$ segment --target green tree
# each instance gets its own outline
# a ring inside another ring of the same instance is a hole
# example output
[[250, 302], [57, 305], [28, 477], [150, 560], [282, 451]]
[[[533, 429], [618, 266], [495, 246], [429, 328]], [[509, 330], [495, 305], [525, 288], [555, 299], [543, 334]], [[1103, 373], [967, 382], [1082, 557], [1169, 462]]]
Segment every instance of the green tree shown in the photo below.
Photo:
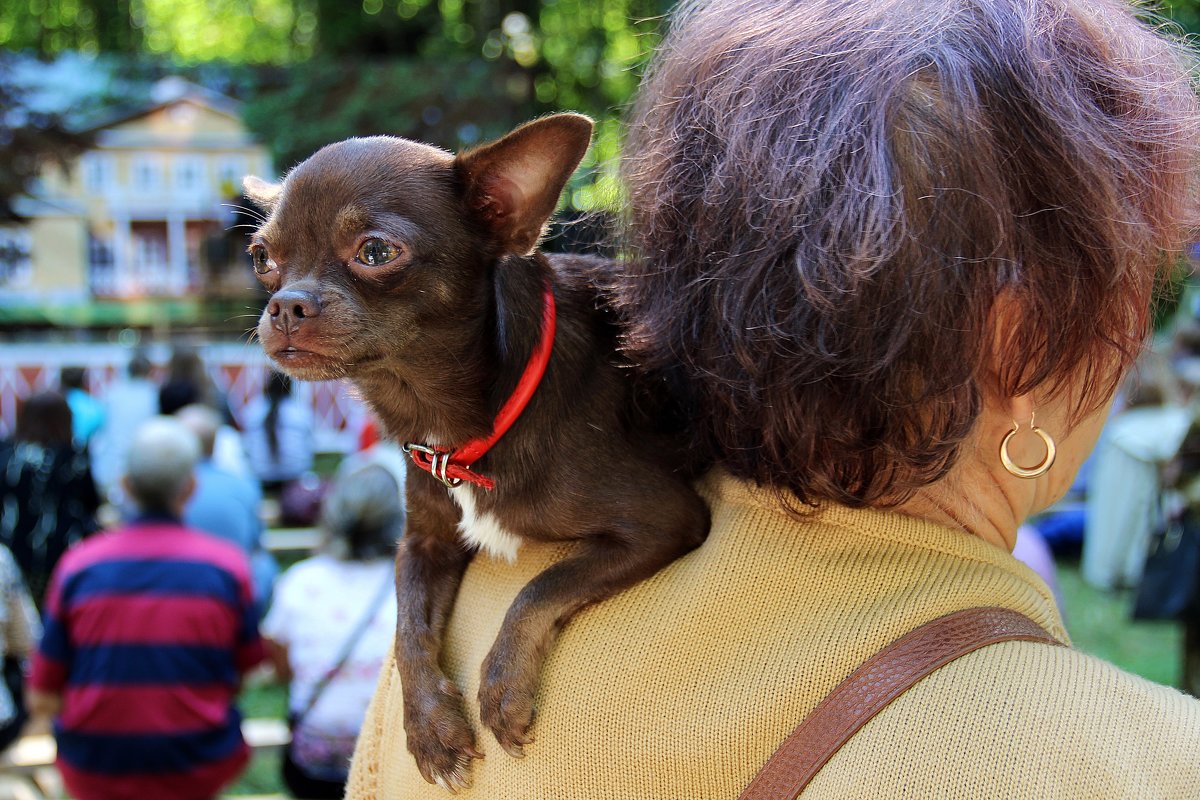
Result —
[[[386, 133], [415, 137], [454, 149], [498, 134], [522, 120], [559, 109], [582, 111], [599, 120], [596, 142], [585, 166], [585, 178], [572, 186], [572, 203], [581, 208], [595, 207], [615, 186], [595, 165], [612, 164], [619, 149], [620, 113], [637, 84], [643, 62], [658, 40], [660, 23], [673, 0], [10, 0], [0, 6], [0, 47], [50, 54], [63, 50], [155, 56], [205, 82], [224, 74], [217, 87], [246, 99], [247, 124], [271, 147], [279, 167], [289, 167], [325, 143], [354, 135]], [[1200, 33], [1200, 0], [1164, 0], [1162, 11], [1188, 30]], [[213, 68], [214, 63], [249, 66], [254, 69]]]
[[27, 90], [16, 84], [11, 77], [11, 65], [7, 59], [0, 58], [0, 223], [19, 219], [20, 215], [13, 204], [14, 198], [24, 192], [38, 175], [44, 163], [52, 161], [64, 166], [88, 144], [89, 136], [70, 130], [61, 115], [31, 107], [27, 100]]
[[[173, 70], [214, 61], [258, 66], [248, 79], [243, 71], [219, 88], [237, 90], [246, 101], [247, 124], [270, 145], [279, 166], [288, 167], [325, 143], [352, 135], [392, 132], [455, 148], [495, 135], [530, 117], [560, 109], [586, 112], [600, 121], [591, 162], [607, 163], [615, 156], [619, 139], [618, 112], [634, 89], [642, 62], [657, 40], [658, 23], [672, 0], [221, 0], [11, 0], [0, 8], [0, 47], [50, 54], [71, 48], [93, 53], [148, 54], [168, 59]], [[592, 205], [596, 195], [589, 178], [574, 188], [576, 204]], [[147, 71], [140, 60], [132, 71]]]
[[1163, 0], [1161, 12], [1164, 16], [1172, 19], [1181, 26], [1184, 30], [1194, 34], [1200, 33], [1200, 0]]

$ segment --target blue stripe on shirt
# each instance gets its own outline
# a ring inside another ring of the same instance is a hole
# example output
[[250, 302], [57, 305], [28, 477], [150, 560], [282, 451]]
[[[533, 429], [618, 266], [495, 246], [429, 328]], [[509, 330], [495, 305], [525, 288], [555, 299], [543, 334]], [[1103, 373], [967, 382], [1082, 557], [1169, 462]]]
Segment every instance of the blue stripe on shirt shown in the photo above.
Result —
[[149, 774], [184, 772], [231, 756], [241, 745], [240, 714], [234, 708], [224, 725], [216, 729], [174, 734], [90, 734], [64, 730], [56, 724], [55, 733], [59, 757], [78, 770], [104, 775]]
[[203, 684], [222, 683], [235, 686], [240, 678], [234, 659], [234, 653], [227, 647], [157, 644], [107, 644], [75, 647], [70, 662], [68, 683], [76, 687], [103, 685], [122, 686], [135, 685]]
[[40, 651], [47, 657], [62, 664], [67, 662], [72, 649], [65, 626], [61, 620], [47, 612], [43, 618], [43, 633], [39, 645]]
[[198, 561], [135, 558], [128, 560], [116, 559], [97, 563], [69, 576], [64, 583], [61, 594], [64, 605], [76, 606], [96, 596], [119, 594], [190, 596], [212, 597], [238, 609], [242, 604], [236, 575], [217, 565]]

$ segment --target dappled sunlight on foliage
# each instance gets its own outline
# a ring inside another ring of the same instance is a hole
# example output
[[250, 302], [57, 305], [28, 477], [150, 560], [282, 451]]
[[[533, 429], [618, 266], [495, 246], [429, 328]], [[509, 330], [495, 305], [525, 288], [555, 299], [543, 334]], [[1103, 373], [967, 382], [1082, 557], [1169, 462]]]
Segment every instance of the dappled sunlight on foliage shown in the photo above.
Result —
[[[135, 67], [125, 72], [146, 72], [146, 57], [159, 59], [161, 73], [176, 72], [244, 100], [247, 125], [269, 146], [279, 169], [285, 170], [324, 144], [353, 135], [396, 134], [455, 149], [494, 137], [524, 120], [558, 110], [584, 111], [598, 120], [594, 147], [567, 193], [568, 203], [582, 211], [619, 205], [612, 166], [620, 150], [621, 118], [673, 0], [238, 0], [10, 0], [0, 6], [0, 47], [46, 56], [65, 51], [135, 57]], [[1200, 0], [1164, 0], [1161, 11], [1189, 30], [1200, 28]]]
[[[493, 137], [527, 119], [562, 109], [587, 113], [599, 121], [593, 150], [567, 193], [569, 203], [585, 211], [617, 202], [611, 167], [620, 147], [620, 118], [672, 0], [387, 0], [13, 0], [0, 6], [0, 47], [47, 57], [65, 51], [130, 57], [132, 66], [121, 69], [125, 79], [149, 72], [179, 73], [242, 99], [247, 126], [269, 146], [280, 170], [285, 170], [327, 143], [353, 135], [388, 134], [407, 136], [455, 150]], [[148, 56], [163, 66], [146, 68]]]

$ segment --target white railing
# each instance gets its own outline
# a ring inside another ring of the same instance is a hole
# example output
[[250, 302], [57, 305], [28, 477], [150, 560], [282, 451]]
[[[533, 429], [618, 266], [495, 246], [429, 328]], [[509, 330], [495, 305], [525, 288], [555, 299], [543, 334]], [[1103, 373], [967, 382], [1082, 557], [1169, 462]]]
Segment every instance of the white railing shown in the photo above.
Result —
[[[0, 347], [0, 436], [12, 435], [19, 401], [34, 392], [57, 388], [61, 368], [68, 366], [81, 366], [87, 369], [88, 390], [97, 398], [103, 398], [109, 385], [124, 374], [131, 352], [130, 348], [117, 344], [6, 344]], [[314, 411], [314, 438], [318, 451], [345, 452], [352, 449], [366, 414], [364, 406], [341, 381], [311, 383], [297, 382], [294, 390]], [[198, 346], [198, 351], [217, 389], [224, 394], [234, 416], [240, 423], [248, 401], [261, 394], [269, 364], [258, 345], [235, 343], [216, 343]], [[152, 362], [161, 369], [169, 360], [170, 348], [166, 344], [150, 346], [147, 350]]]

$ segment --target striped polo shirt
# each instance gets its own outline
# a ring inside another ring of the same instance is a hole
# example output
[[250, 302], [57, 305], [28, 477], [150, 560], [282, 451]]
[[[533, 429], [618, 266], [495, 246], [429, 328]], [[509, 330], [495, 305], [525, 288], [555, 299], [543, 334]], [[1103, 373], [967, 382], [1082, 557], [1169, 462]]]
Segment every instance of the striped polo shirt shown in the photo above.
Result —
[[43, 639], [34, 660], [30, 683], [39, 691], [62, 695], [61, 712], [55, 723], [59, 768], [71, 795], [81, 800], [121, 798], [209, 798], [242, 771], [249, 754], [240, 732], [240, 715], [234, 704], [242, 674], [263, 659], [246, 555], [235, 545], [162, 518], [144, 518], [122, 530], [91, 537], [68, 551], [57, 566], [47, 594]]

